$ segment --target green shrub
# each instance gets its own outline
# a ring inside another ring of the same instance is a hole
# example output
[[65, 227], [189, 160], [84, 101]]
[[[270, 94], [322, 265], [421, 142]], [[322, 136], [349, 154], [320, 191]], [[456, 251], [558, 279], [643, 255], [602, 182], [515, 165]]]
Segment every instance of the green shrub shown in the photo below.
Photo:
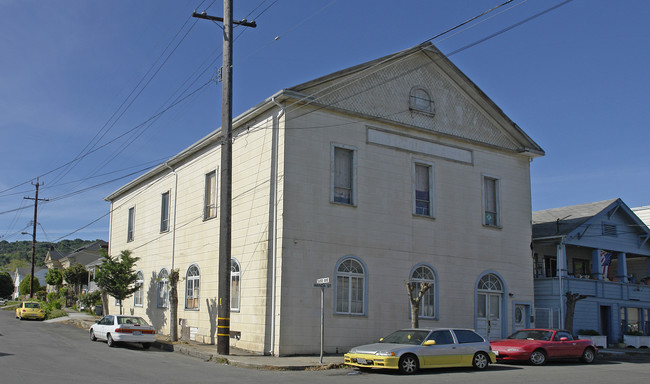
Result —
[[50, 311], [46, 318], [48, 319], [52, 319], [62, 317], [67, 316], [67, 313], [64, 311], [60, 309], [55, 309], [51, 311]]
[[86, 294], [81, 294], [78, 299], [79, 299], [80, 303], [86, 308], [91, 308], [102, 303], [101, 297], [101, 293], [98, 291], [94, 291]]

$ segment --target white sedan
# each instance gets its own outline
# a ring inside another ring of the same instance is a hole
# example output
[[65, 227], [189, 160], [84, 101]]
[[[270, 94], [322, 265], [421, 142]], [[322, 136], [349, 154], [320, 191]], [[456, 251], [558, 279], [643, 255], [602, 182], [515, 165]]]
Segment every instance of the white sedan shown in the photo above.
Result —
[[113, 347], [119, 342], [124, 342], [141, 343], [144, 349], [148, 349], [156, 339], [156, 330], [146, 322], [143, 318], [134, 316], [112, 315], [106, 315], [90, 327], [89, 332], [91, 341], [96, 341], [97, 339], [106, 340], [109, 347]]

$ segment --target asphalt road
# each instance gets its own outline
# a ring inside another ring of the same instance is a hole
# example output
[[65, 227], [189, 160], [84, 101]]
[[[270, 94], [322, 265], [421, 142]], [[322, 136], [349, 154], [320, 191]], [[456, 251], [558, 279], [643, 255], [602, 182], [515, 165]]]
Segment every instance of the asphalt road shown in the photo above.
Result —
[[127, 345], [109, 349], [105, 342], [90, 342], [87, 331], [66, 324], [48, 323], [37, 321], [20, 321], [14, 318], [13, 312], [0, 310], [0, 384], [61, 383], [196, 383], [338, 383], [381, 384], [434, 382], [438, 383], [468, 383], [479, 382], [483, 384], [524, 383], [528, 384], [547, 383], [637, 383], [647, 381], [650, 364], [646, 359], [634, 361], [609, 361], [599, 360], [594, 364], [586, 365], [575, 362], [554, 362], [542, 367], [534, 367], [526, 365], [494, 365], [481, 372], [470, 369], [447, 369], [429, 370], [413, 376], [404, 376], [391, 372], [361, 372], [351, 369], [291, 372], [248, 369], [205, 362], [199, 359], [176, 353], [152, 349], [145, 351], [138, 345]]

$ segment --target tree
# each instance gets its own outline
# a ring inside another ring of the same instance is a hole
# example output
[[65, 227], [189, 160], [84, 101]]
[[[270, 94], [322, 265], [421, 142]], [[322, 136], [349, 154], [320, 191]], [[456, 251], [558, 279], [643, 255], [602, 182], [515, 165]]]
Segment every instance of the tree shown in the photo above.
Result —
[[56, 287], [56, 291], [58, 292], [63, 283], [63, 275], [60, 269], [49, 269], [48, 272], [45, 277], [46, 284]]
[[170, 291], [170, 341], [178, 341], [178, 323], [177, 319], [178, 299], [178, 294], [177, 285], [179, 281], [180, 276], [179, 269], [173, 269], [169, 275]]
[[5, 272], [0, 272], [0, 298], [8, 298], [13, 292], [14, 288], [13, 281], [9, 273]]
[[135, 285], [137, 278], [137, 272], [133, 270], [135, 263], [140, 259], [131, 255], [131, 251], [127, 250], [123, 250], [118, 257], [112, 257], [104, 250], [102, 250], [104, 260], [101, 266], [98, 267], [95, 273], [95, 282], [104, 292], [118, 300], [120, 304], [120, 313], [122, 315], [123, 301], [134, 293], [140, 288]]
[[566, 302], [566, 311], [565, 315], [564, 328], [573, 334], [573, 322], [574, 318], [575, 308], [577, 301], [582, 300], [587, 298], [587, 296], [576, 293], [575, 294], [570, 291], [565, 292]]
[[[419, 328], [419, 313], [421, 300], [424, 295], [432, 286], [432, 284], [427, 282], [405, 282], [409, 298], [411, 309], [411, 328]], [[415, 294], [415, 290], [419, 285], [419, 290]]]
[[[31, 278], [31, 274], [27, 274], [24, 278], [19, 285], [19, 292], [21, 296], [29, 295], [30, 293]], [[35, 292], [39, 290], [41, 286], [39, 281], [38, 278], [34, 278], [33, 281], [33, 292]]]
[[63, 276], [65, 280], [68, 284], [73, 286], [75, 295], [80, 295], [81, 287], [88, 282], [88, 271], [81, 264], [77, 263], [68, 268], [63, 271]]

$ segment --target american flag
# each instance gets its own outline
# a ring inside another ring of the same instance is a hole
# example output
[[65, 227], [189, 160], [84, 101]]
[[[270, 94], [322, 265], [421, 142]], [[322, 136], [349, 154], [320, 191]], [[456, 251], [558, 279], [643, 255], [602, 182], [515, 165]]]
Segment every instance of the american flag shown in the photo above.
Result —
[[602, 270], [603, 276], [603, 277], [607, 277], [608, 273], [609, 267], [611, 264], [612, 253], [604, 250], [600, 250], [600, 262]]

